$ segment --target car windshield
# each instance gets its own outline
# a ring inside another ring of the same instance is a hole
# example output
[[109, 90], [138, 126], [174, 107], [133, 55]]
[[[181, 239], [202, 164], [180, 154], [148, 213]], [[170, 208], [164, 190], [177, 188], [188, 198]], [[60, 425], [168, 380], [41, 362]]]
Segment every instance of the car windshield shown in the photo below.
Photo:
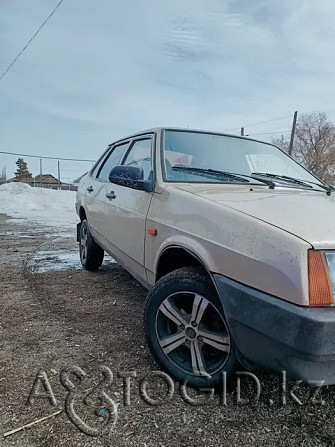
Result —
[[[250, 176], [249, 182], [258, 183], [259, 175], [253, 180], [254, 173], [263, 173], [289, 177], [310, 182], [320, 183], [317, 179], [300, 165], [275, 146], [269, 144], [241, 138], [200, 132], [165, 130], [164, 135], [163, 155], [165, 176], [167, 181], [205, 183], [247, 182], [236, 175]], [[227, 176], [223, 174], [232, 173], [236, 176]], [[220, 176], [218, 171], [224, 171]]]

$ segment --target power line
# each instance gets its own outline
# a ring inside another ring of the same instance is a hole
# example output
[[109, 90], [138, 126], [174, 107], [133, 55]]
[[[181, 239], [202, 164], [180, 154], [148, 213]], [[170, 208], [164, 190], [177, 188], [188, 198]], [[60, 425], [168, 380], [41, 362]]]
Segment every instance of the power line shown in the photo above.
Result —
[[33, 155], [17, 153], [2, 151], [0, 151], [1, 154], [13, 155], [20, 156], [36, 158], [43, 159], [47, 159], [58, 160], [69, 161], [88, 162], [94, 162], [97, 160], [85, 159], [77, 159], [71, 158], [53, 157], [47, 156]]
[[[283, 119], [292, 117], [290, 116], [292, 115], [288, 115], [286, 116], [280, 117], [271, 119], [266, 121], [250, 124], [245, 125], [244, 127], [248, 127], [255, 126], [263, 124], [266, 124], [270, 122], [277, 121]], [[228, 132], [233, 130], [240, 129], [240, 127], [236, 128], [238, 127], [226, 130], [224, 130]]]
[[[261, 122], [254, 123], [252, 124], [248, 124], [243, 126], [244, 128], [249, 127], [257, 126], [259, 125], [266, 124], [272, 122], [277, 121], [288, 118], [291, 118], [291, 115], [287, 115], [285, 116], [279, 117], [268, 120]], [[335, 109], [333, 108], [330, 109], [316, 110], [309, 112], [302, 112], [305, 113], [314, 113], [329, 112], [327, 113], [335, 112]], [[224, 130], [224, 132], [228, 132], [241, 129], [241, 127], [234, 127], [236, 128], [232, 128]], [[262, 135], [266, 133], [260, 133], [258, 134], [252, 134], [255, 135]], [[280, 133], [282, 132], [277, 132]]]
[[280, 134], [289, 133], [292, 131], [278, 131], [274, 132], [270, 132], [256, 133], [247, 134], [247, 136], [261, 135], [265, 135]]
[[335, 110], [333, 107], [332, 109], [328, 109], [313, 111], [309, 113], [315, 113], [326, 112], [331, 113], [329, 112], [334, 112]]
[[64, 0], [61, 0], [54, 9], [51, 13], [42, 24], [35, 33], [30, 39], [24, 47], [18, 54], [7, 68], [2, 74], [0, 77], [0, 81], [15, 63], [17, 60], [27, 48], [33, 40], [41, 30], [47, 22], [52, 16]]

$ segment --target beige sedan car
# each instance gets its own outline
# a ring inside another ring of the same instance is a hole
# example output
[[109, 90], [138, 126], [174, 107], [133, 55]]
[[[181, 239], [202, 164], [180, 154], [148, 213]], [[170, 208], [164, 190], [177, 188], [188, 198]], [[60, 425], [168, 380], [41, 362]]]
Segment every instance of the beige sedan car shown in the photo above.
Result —
[[330, 188], [275, 146], [247, 138], [189, 129], [156, 128], [129, 136], [111, 144], [89, 173], [82, 178], [78, 191], [76, 207], [81, 221], [77, 230], [81, 261], [84, 269], [95, 270], [101, 266], [105, 250], [149, 290], [145, 314], [145, 328], [151, 352], [160, 366], [176, 379], [195, 387], [218, 386], [224, 371], [230, 380], [240, 363], [248, 367], [259, 365], [279, 371], [285, 370], [290, 376], [312, 383], [319, 381], [329, 384], [335, 384], [335, 230], [332, 224], [335, 217], [335, 199]]

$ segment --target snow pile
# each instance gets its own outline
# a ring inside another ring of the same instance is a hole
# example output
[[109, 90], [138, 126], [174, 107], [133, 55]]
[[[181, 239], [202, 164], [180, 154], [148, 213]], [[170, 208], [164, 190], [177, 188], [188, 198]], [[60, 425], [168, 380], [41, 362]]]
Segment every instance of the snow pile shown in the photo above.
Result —
[[55, 190], [31, 186], [23, 183], [14, 183], [0, 184], [0, 212], [15, 218], [25, 219], [36, 223], [51, 226], [73, 229], [77, 221], [77, 216], [75, 210], [75, 204], [76, 192], [63, 190]]

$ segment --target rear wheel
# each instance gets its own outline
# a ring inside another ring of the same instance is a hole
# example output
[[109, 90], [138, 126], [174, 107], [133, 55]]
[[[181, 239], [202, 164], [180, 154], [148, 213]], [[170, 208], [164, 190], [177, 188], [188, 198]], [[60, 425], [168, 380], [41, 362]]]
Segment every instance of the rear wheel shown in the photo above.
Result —
[[166, 372], [178, 380], [196, 388], [207, 387], [219, 387], [222, 382], [222, 373], [226, 372], [228, 381], [232, 376], [238, 364], [235, 345], [232, 339], [215, 289], [208, 275], [200, 269], [194, 268], [181, 268], [167, 275], [157, 282], [152, 291], [149, 293], [145, 313], [146, 334], [149, 346], [156, 361]]
[[80, 229], [79, 246], [79, 251], [81, 263], [84, 269], [89, 270], [97, 270], [102, 264], [104, 256], [104, 251], [94, 240], [91, 235], [88, 223], [85, 218], [81, 223]]

